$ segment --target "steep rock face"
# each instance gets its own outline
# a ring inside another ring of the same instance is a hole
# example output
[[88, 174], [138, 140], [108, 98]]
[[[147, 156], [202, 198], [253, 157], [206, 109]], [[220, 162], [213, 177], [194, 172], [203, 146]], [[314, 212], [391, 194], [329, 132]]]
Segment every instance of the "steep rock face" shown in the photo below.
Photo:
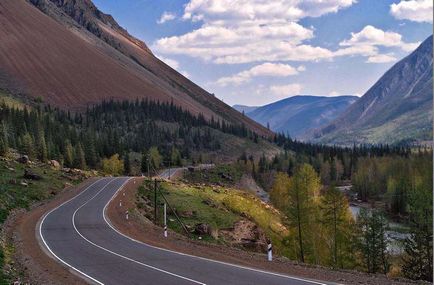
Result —
[[433, 72], [433, 39], [431, 35], [411, 54], [396, 64], [389, 70], [354, 104], [349, 107], [342, 115], [325, 127], [315, 132], [312, 137], [314, 141], [326, 143], [351, 144], [356, 143], [393, 143], [423, 140], [430, 140], [432, 136]]
[[52, 9], [51, 4], [53, 4], [68, 15], [80, 25], [87, 29], [88, 31], [102, 39], [115, 48], [121, 48], [116, 38], [99, 25], [103, 24], [107, 26], [121, 35], [136, 45], [144, 51], [150, 53], [152, 53], [146, 44], [130, 35], [127, 31], [118, 24], [111, 15], [106, 14], [97, 9], [97, 7], [89, 0], [31, 0], [29, 1], [45, 13], [49, 13]]
[[246, 115], [265, 126], [269, 125], [272, 130], [278, 132], [282, 132], [296, 138], [302, 138], [304, 134], [310, 130], [326, 125], [345, 111], [347, 107], [356, 101], [359, 98], [355, 96], [341, 96], [335, 97], [313, 96], [304, 95], [302, 96], [296, 96], [285, 99], [257, 108], [252, 111], [246, 113]]
[[133, 37], [116, 23], [112, 17], [101, 12], [88, 0], [30, 0], [32, 4], [24, 0], [2, 0], [0, 4], [0, 75], [1, 88], [13, 86], [28, 98], [41, 98], [44, 102], [64, 109], [81, 110], [92, 104], [111, 99], [118, 100], [127, 100], [146, 99], [171, 102], [195, 114], [201, 113], [207, 118], [223, 119], [231, 123], [243, 123], [250, 129], [261, 135], [270, 136], [271, 132], [228, 106], [156, 58], [144, 43]]

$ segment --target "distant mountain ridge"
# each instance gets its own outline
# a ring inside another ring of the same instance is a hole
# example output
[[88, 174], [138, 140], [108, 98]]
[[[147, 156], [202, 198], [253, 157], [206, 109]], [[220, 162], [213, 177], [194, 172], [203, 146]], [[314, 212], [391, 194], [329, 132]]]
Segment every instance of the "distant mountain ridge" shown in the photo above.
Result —
[[242, 113], [244, 112], [246, 114], [251, 112], [260, 107], [258, 106], [254, 106], [240, 105], [239, 104], [231, 106], [236, 110]]
[[390, 69], [355, 103], [348, 108], [345, 112], [328, 125], [312, 133], [307, 137], [315, 142], [349, 145], [356, 143], [392, 143], [432, 140], [433, 88], [433, 39], [432, 34], [412, 53], [397, 63]]
[[311, 130], [325, 125], [340, 115], [350, 105], [359, 98], [355, 96], [340, 96], [332, 97], [304, 95], [299, 95], [288, 98], [260, 107], [251, 107], [239, 105], [233, 107], [240, 111], [244, 111], [247, 116], [260, 123], [265, 126], [269, 125], [271, 130], [278, 132], [282, 132], [296, 138], [300, 138], [307, 132]]

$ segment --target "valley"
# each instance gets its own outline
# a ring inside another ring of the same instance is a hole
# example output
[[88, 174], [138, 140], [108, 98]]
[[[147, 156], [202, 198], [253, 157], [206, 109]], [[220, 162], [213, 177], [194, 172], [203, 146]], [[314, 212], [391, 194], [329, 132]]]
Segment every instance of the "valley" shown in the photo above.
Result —
[[[0, 284], [347, 284], [427, 284], [433, 281], [433, 121], [433, 37], [426, 34], [426, 20], [397, 19], [405, 5], [373, 1], [377, 13], [361, 16], [367, 8], [364, 1], [276, 1], [172, 1], [170, 5], [164, 1], [64, 0], [1, 0], [0, 11]], [[340, 30], [364, 24], [360, 31]], [[424, 0], [405, 1], [409, 6]], [[372, 19], [379, 25], [364, 25]]]

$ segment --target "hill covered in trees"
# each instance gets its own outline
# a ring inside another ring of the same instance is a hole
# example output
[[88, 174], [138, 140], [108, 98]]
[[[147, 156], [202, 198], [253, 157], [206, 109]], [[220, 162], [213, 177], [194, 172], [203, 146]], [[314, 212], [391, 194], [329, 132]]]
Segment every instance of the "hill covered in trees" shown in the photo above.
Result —
[[[16, 149], [34, 159], [38, 159], [42, 161], [57, 160], [66, 167], [75, 168], [103, 168], [103, 159], [111, 157], [116, 154], [127, 162], [131, 162], [129, 153], [141, 153], [154, 147], [162, 157], [161, 162], [155, 167], [172, 164], [181, 164], [182, 160], [192, 163], [206, 160], [211, 161], [221, 160], [230, 157], [232, 151], [237, 151], [236, 147], [254, 150], [260, 146], [261, 151], [266, 150], [276, 151], [278, 148], [272, 145], [247, 128], [244, 124], [229, 124], [222, 120], [207, 120], [201, 115], [193, 115], [172, 103], [163, 103], [137, 100], [133, 102], [106, 102], [88, 109], [83, 113], [71, 113], [47, 107], [33, 108], [19, 108], [11, 107], [4, 103], [0, 106], [0, 119], [1, 123], [0, 134], [0, 155], [7, 153], [9, 147]], [[235, 150], [226, 148], [229, 141], [235, 145]]]

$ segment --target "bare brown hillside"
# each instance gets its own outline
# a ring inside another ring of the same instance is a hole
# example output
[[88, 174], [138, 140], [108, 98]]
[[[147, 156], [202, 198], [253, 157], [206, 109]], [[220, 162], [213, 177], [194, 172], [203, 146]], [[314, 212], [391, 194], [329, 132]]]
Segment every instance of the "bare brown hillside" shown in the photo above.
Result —
[[134, 100], [138, 98], [147, 98], [152, 100], [171, 101], [195, 114], [201, 113], [208, 117], [223, 118], [232, 123], [242, 122], [251, 129], [262, 135], [271, 135], [268, 130], [234, 110], [156, 58], [144, 43], [135, 38], [117, 24], [112, 17], [101, 12], [88, 0], [65, 1], [49, 0], [32, 0], [31, 3], [24, 0], [1, 0], [0, 5], [0, 73], [3, 83], [5, 77], [15, 85], [19, 85], [26, 95], [35, 98], [41, 98], [44, 102], [57, 107], [79, 110], [91, 104], [110, 99], [123, 100]]

